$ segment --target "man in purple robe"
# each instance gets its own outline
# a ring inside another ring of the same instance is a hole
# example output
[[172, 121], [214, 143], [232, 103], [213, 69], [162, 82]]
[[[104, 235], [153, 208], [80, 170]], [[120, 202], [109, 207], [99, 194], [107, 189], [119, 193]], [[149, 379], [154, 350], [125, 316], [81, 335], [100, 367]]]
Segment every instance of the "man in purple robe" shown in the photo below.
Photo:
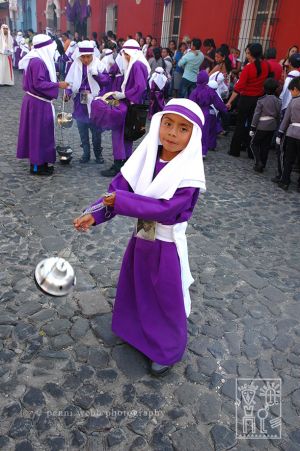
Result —
[[74, 105], [73, 118], [76, 119], [77, 124], [83, 150], [83, 154], [79, 163], [88, 163], [90, 160], [90, 146], [89, 131], [91, 131], [93, 147], [96, 163], [103, 164], [104, 160], [102, 156], [101, 137], [101, 130], [92, 123], [89, 116], [90, 105], [94, 97], [98, 95], [101, 88], [104, 84], [109, 83], [109, 75], [103, 73], [105, 67], [94, 54], [94, 41], [85, 41], [78, 43], [78, 54], [68, 72], [66, 80], [72, 87], [66, 91], [65, 101], [69, 99], [72, 94], [75, 94], [74, 101]]
[[[201, 134], [204, 118], [200, 108], [193, 102], [187, 99], [173, 99], [166, 106], [163, 111], [153, 116], [149, 133], [109, 186], [110, 196], [100, 199], [87, 210], [83, 216], [74, 220], [74, 226], [79, 230], [87, 230], [91, 225], [102, 223], [118, 214], [139, 219], [137, 225], [137, 233], [132, 236], [124, 256], [118, 284], [116, 299], [113, 312], [112, 329], [117, 335], [151, 359], [151, 373], [157, 377], [166, 374], [172, 365], [181, 360], [185, 350], [187, 341], [187, 318], [191, 310], [189, 287], [193, 281], [189, 267], [187, 245], [185, 233], [187, 221], [191, 216], [200, 191], [204, 192], [206, 188], [201, 149]], [[102, 204], [107, 208], [100, 210]]]
[[209, 80], [209, 77], [206, 71], [202, 70], [204, 71], [200, 71], [197, 77], [197, 86], [191, 93], [189, 98], [193, 101], [199, 105], [203, 112], [205, 118], [205, 122], [204, 127], [202, 133], [202, 150], [203, 158], [205, 158], [207, 154], [208, 150], [209, 132], [210, 111], [210, 106], [213, 105], [217, 110], [227, 114], [227, 109], [224, 103], [220, 98], [214, 89], [210, 88], [207, 84]]
[[57, 82], [54, 60], [56, 45], [48, 35], [39, 34], [33, 37], [33, 49], [19, 62], [19, 69], [24, 70], [23, 81], [23, 88], [26, 93], [23, 99], [20, 118], [19, 132], [17, 150], [17, 159], [30, 159], [30, 173], [34, 175], [40, 175], [45, 176], [52, 175], [54, 170], [53, 166], [48, 166], [48, 163], [54, 163], [56, 159], [54, 127], [54, 107], [51, 100], [58, 98], [59, 88], [64, 89], [69, 85], [65, 82]]
[[[120, 108], [112, 109], [107, 109], [106, 126], [110, 122], [109, 127], [112, 131], [112, 143], [114, 159], [114, 164], [107, 170], [101, 171], [101, 174], [106, 177], [113, 177], [119, 172], [122, 166], [132, 153], [132, 141], [129, 141], [124, 138], [126, 116], [128, 108], [128, 104], [138, 104], [142, 102], [144, 94], [147, 88], [147, 81], [150, 71], [150, 67], [141, 50], [137, 41], [131, 39], [125, 42], [121, 51], [124, 65], [124, 80], [121, 87], [121, 91], [113, 94], [114, 98], [120, 101]], [[94, 101], [92, 105], [91, 118], [100, 129], [103, 126], [100, 118], [103, 117], [103, 101], [100, 99]], [[120, 115], [123, 118], [120, 125]], [[116, 122], [115, 115], [119, 116]]]

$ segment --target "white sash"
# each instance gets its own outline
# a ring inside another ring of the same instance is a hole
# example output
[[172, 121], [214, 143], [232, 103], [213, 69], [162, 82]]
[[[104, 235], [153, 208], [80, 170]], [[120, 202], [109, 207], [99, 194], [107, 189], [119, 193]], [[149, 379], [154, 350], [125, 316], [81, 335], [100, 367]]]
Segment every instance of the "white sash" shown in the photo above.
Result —
[[44, 98], [31, 93], [32, 92], [26, 91], [26, 95], [27, 94], [42, 101], [46, 102], [51, 104], [52, 107], [53, 119], [55, 123], [55, 110], [52, 100], [46, 99]]

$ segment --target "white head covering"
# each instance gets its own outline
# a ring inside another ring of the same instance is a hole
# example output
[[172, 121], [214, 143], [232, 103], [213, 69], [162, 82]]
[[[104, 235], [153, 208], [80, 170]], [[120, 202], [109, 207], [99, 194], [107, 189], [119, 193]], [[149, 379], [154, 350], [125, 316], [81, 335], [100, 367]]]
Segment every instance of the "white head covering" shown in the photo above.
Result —
[[34, 36], [32, 41], [33, 47], [31, 51], [19, 62], [19, 69], [26, 70], [31, 59], [38, 58], [42, 60], [45, 64], [49, 72], [51, 82], [57, 82], [57, 78], [54, 60], [55, 53], [57, 46], [55, 42], [46, 34], [39, 34]]
[[102, 57], [101, 60], [105, 66], [107, 72], [108, 72], [115, 62], [114, 56], [113, 55], [113, 51], [110, 49], [104, 49], [102, 53]]
[[66, 82], [72, 83], [72, 89], [73, 93], [78, 93], [82, 82], [83, 64], [80, 59], [80, 56], [87, 55], [93, 55], [93, 59], [91, 63], [87, 66], [87, 76], [92, 95], [94, 97], [98, 95], [100, 89], [98, 83], [94, 79], [92, 75], [100, 73], [104, 71], [105, 67], [99, 59], [95, 57], [94, 50], [94, 45], [93, 41], [86, 41], [78, 42], [78, 46], [74, 54], [77, 53], [77, 57], [72, 64], [66, 78]]
[[16, 40], [17, 44], [20, 45], [22, 38], [23, 40], [23, 35], [21, 31], [19, 31], [18, 33], [17, 31]]
[[161, 67], [157, 67], [151, 77], [149, 81], [149, 86], [151, 89], [153, 80], [160, 90], [161, 90], [164, 88], [168, 80], [168, 79], [165, 74], [164, 69]]
[[[124, 94], [125, 89], [130, 72], [133, 65], [136, 61], [142, 62], [146, 67], [149, 75], [151, 71], [149, 64], [142, 52], [139, 43], [133, 39], [129, 39], [124, 43], [122, 48], [121, 53], [123, 57], [124, 69], [125, 74], [121, 89]], [[125, 57], [124, 52], [130, 56], [130, 60], [129, 65]]]
[[217, 82], [218, 86], [217, 91], [220, 97], [222, 98], [222, 94], [227, 93], [228, 93], [228, 88], [225, 82], [225, 78], [222, 72], [218, 71], [214, 73], [209, 77], [209, 81], [213, 81]]
[[215, 80], [211, 80], [207, 83], [208, 85], [208, 86], [215, 90], [219, 89], [218, 88], [218, 84]]
[[28, 45], [26, 43], [25, 38], [22, 38], [19, 45], [22, 52], [25, 53], [29, 53], [30, 50]]
[[[201, 128], [204, 126], [204, 116], [199, 106], [194, 102], [188, 99], [177, 98], [168, 102], [163, 111], [157, 113], [153, 116], [148, 134], [129, 159], [121, 169], [122, 174], [132, 188], [135, 193], [157, 199], [168, 199], [172, 198], [176, 190], [183, 187], [191, 187], [200, 188], [200, 192], [206, 192], [206, 187], [204, 169], [202, 155], [202, 146], [201, 142], [202, 132]], [[168, 163], [152, 181], [157, 157], [158, 144], [160, 144], [159, 137], [159, 132], [162, 116], [168, 113], [178, 114], [193, 123], [193, 129], [191, 137], [187, 147]]]
[[99, 49], [98, 50], [97, 45], [95, 41], [94, 40], [90, 41], [93, 43], [94, 47], [94, 56], [95, 54], [96, 58], [100, 58], [101, 55]]
[[125, 72], [124, 65], [124, 59], [120, 53], [119, 53], [116, 58], [115, 63], [117, 64], [121, 75], [124, 75], [124, 70]]
[[[11, 35], [9, 27], [5, 24], [4, 23], [1, 27], [0, 36], [0, 53], [3, 53], [8, 51], [12, 53], [13, 51], [13, 39]], [[4, 32], [4, 28], [8, 29], [8, 35], [5, 35]]]

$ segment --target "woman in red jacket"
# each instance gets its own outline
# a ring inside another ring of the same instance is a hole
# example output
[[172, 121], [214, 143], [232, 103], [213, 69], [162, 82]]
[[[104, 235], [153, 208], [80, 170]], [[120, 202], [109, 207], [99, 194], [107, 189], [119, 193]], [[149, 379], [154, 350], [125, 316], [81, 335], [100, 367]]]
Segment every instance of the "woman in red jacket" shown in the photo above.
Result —
[[249, 141], [249, 131], [252, 119], [258, 98], [264, 94], [264, 81], [268, 78], [269, 70], [269, 66], [267, 62], [262, 59], [262, 46], [258, 43], [248, 45], [246, 52], [246, 57], [249, 62], [243, 69], [241, 73], [238, 81], [234, 87], [234, 90], [227, 104], [227, 108], [230, 110], [234, 100], [239, 96], [236, 126], [228, 154], [239, 158], [242, 145], [248, 145]]

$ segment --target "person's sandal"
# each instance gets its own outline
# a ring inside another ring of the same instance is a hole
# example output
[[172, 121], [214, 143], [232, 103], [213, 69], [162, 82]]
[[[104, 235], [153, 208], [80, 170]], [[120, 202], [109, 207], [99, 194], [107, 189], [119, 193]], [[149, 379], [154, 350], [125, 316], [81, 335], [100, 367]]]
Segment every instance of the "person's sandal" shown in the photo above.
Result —
[[151, 369], [150, 371], [153, 376], [160, 377], [164, 376], [170, 372], [171, 368], [171, 366], [165, 365], [161, 365], [155, 362], [152, 362], [151, 365]]

